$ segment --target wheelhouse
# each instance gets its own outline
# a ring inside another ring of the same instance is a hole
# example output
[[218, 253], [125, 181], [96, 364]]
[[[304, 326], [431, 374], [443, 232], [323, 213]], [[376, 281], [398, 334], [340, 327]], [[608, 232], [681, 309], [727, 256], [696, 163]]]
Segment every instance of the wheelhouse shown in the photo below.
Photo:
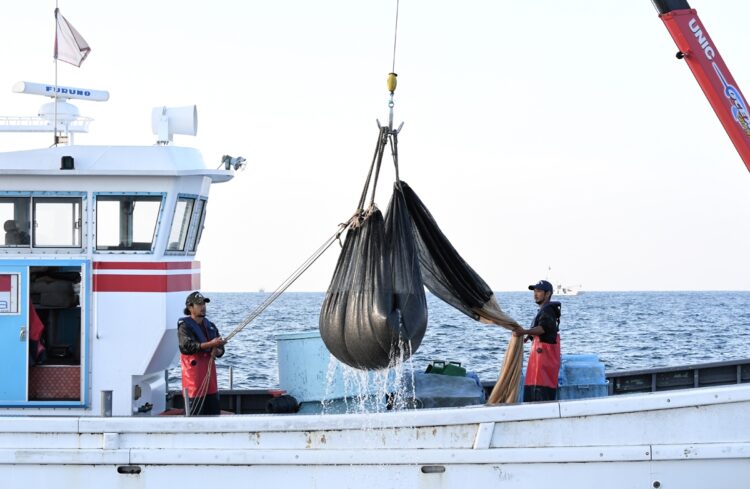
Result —
[[[166, 400], [165, 372], [177, 358], [176, 322], [183, 312], [185, 294], [200, 287], [200, 264], [195, 260], [207, 214], [210, 184], [231, 180], [235, 170], [230, 164], [210, 171], [197, 150], [171, 145], [170, 109], [158, 109], [153, 127], [160, 140], [154, 146], [55, 146], [45, 149], [0, 153], [0, 222], [4, 225], [0, 237], [0, 366], [6, 374], [0, 382], [0, 411], [8, 414], [35, 411], [75, 415], [149, 415], [163, 412]], [[176, 112], [195, 123], [195, 107]]]

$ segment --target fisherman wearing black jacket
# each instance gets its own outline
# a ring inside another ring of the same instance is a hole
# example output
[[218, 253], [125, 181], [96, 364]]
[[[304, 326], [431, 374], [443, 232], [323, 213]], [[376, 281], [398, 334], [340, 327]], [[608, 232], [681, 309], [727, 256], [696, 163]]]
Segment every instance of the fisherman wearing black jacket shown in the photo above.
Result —
[[186, 299], [184, 312], [185, 316], [178, 321], [178, 339], [182, 377], [182, 387], [188, 391], [190, 414], [196, 415], [219, 415], [221, 410], [216, 373], [215, 359], [224, 355], [224, 341], [215, 325], [206, 318], [206, 303], [211, 302], [198, 291], [191, 293]]
[[547, 280], [541, 280], [536, 284], [527, 287], [534, 292], [534, 301], [539, 305], [539, 309], [529, 329], [518, 328], [513, 335], [520, 336], [527, 335], [527, 340], [532, 338], [532, 347], [525, 376], [524, 389], [524, 402], [531, 402], [555, 400], [560, 366], [560, 349], [559, 324], [561, 312], [561, 303], [550, 301], [553, 291], [552, 285]]

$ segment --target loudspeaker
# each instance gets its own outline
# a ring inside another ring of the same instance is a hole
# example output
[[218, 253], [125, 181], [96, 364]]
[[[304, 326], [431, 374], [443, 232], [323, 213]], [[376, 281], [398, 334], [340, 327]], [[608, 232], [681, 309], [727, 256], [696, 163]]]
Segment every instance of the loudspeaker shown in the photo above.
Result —
[[197, 109], [195, 105], [173, 108], [163, 107], [156, 107], [152, 109], [152, 132], [159, 137], [159, 141], [171, 141], [173, 134], [196, 135], [197, 131]]

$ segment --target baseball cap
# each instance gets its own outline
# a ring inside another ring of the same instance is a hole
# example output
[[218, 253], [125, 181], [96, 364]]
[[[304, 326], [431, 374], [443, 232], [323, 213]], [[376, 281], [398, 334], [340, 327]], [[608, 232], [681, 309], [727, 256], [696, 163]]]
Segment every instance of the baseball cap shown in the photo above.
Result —
[[209, 303], [211, 299], [204, 297], [200, 292], [196, 291], [188, 295], [184, 305]]
[[538, 289], [547, 292], [553, 292], [553, 287], [551, 283], [545, 280], [540, 280], [540, 281], [533, 285], [529, 285], [527, 289], [532, 290]]

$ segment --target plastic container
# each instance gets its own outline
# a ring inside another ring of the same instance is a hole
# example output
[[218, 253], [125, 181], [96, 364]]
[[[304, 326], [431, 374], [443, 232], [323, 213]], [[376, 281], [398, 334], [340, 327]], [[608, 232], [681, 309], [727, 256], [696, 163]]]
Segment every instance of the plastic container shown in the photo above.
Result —
[[565, 400], [604, 397], [608, 395], [608, 382], [605, 375], [605, 367], [596, 354], [574, 354], [572, 355], [562, 355], [557, 396], [558, 400]]
[[565, 354], [561, 356], [562, 361], [577, 362], [599, 362], [598, 355], [594, 354]]
[[561, 358], [561, 366], [558, 385], [585, 385], [604, 384], [606, 381], [604, 364], [598, 360], [597, 355], [563, 355]]
[[280, 387], [300, 403], [311, 401], [321, 401], [327, 397], [336, 398], [344, 396], [343, 382], [341, 378], [341, 372], [337, 371], [332, 380], [331, 385], [327, 385], [328, 368], [331, 357], [322, 340], [318, 331], [284, 334], [276, 336], [277, 344], [279, 380]]
[[587, 398], [606, 397], [608, 394], [608, 386], [609, 382], [605, 380], [605, 383], [601, 384], [575, 385], [560, 385], [558, 388], [558, 400], [564, 400], [583, 399]]
[[[300, 405], [300, 412], [308, 412], [306, 403], [313, 403], [319, 411], [321, 401], [332, 401], [348, 397], [359, 397], [373, 395], [383, 388], [383, 381], [377, 372], [367, 372], [364, 379], [358, 377], [345, 383], [344, 372], [345, 366], [331, 355], [322, 340], [318, 330], [304, 332], [276, 335], [278, 357], [279, 387], [295, 398]], [[390, 373], [387, 382], [389, 384], [395, 382]]]
[[483, 404], [486, 400], [484, 390], [476, 373], [472, 372], [465, 376], [443, 375], [437, 375], [429, 373], [414, 373], [415, 391], [418, 407], [425, 408], [456, 407]]
[[438, 374], [461, 377], [466, 376], [466, 369], [462, 367], [460, 362], [448, 361], [450, 362], [440, 361], [433, 361], [426, 369], [425, 373]]

